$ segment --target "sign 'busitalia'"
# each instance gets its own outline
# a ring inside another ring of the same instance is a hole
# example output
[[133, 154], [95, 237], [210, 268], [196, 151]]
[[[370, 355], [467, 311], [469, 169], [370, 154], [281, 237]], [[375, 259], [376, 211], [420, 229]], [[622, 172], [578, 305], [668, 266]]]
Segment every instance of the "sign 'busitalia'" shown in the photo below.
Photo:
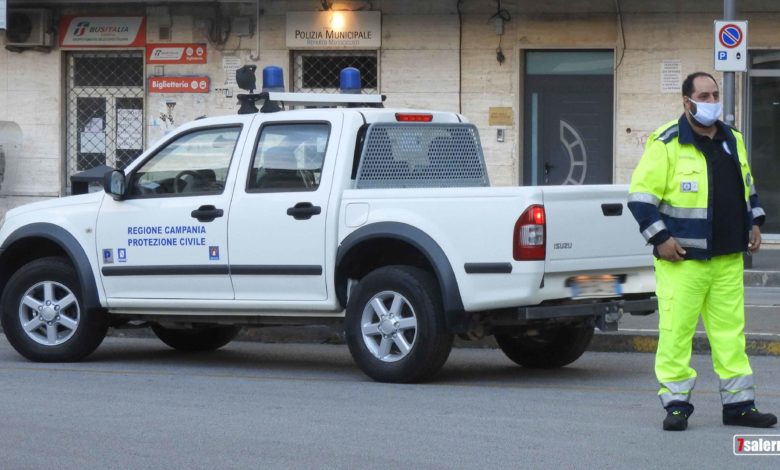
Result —
[[59, 42], [61, 47], [72, 48], [87, 47], [91, 48], [110, 47], [143, 47], [146, 42], [146, 26], [145, 17], [81, 17], [65, 16], [60, 19], [59, 28]]

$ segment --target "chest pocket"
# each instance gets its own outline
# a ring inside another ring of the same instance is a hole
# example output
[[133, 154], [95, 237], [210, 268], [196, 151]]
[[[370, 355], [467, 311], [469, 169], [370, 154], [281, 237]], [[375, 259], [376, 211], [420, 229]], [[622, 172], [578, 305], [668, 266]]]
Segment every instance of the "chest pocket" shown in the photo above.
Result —
[[668, 188], [670, 197], [668, 202], [674, 206], [688, 208], [702, 208], [706, 207], [707, 195], [707, 179], [706, 164], [703, 159], [683, 157], [679, 159], [675, 167], [674, 174], [670, 180], [673, 186]]

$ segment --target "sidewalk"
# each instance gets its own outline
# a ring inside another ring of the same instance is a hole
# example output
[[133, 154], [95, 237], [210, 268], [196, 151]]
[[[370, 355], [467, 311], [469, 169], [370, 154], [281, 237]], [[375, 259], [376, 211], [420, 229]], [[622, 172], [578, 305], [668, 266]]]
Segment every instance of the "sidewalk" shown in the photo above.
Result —
[[[746, 347], [749, 355], [763, 355], [780, 356], [780, 287], [746, 287], [745, 295], [746, 305]], [[655, 352], [657, 346], [658, 330], [658, 317], [656, 313], [646, 316], [624, 315], [620, 321], [618, 332], [597, 332], [589, 349], [593, 351], [632, 352]], [[694, 338], [693, 349], [695, 353], [709, 354], [710, 349], [703, 326], [700, 319]]]
[[[745, 286], [764, 287], [780, 287], [780, 244], [766, 244], [766, 249], [762, 248], [758, 253], [752, 256], [750, 261], [746, 261], [745, 278]], [[753, 265], [748, 268], [748, 264]]]
[[[749, 355], [763, 355], [780, 356], [780, 244], [768, 244], [751, 258], [751, 266], [745, 269], [746, 339], [746, 346]], [[645, 317], [626, 315], [620, 321], [619, 331], [612, 333], [597, 333], [590, 347], [592, 351], [633, 352], [655, 352], [657, 346], [658, 330], [658, 317], [656, 313]], [[700, 320], [694, 339], [693, 349], [695, 353], [709, 354], [710, 349], [703, 326]]]

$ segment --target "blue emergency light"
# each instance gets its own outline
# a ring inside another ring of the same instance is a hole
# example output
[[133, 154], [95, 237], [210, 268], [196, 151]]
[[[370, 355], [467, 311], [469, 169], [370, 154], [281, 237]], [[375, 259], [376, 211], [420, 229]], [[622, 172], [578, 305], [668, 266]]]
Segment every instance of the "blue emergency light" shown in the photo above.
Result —
[[284, 80], [282, 68], [277, 66], [268, 66], [263, 69], [263, 77], [262, 75], [263, 82], [262, 91], [284, 92]]
[[340, 89], [341, 93], [350, 94], [357, 94], [361, 93], [361, 82], [360, 71], [353, 67], [348, 67], [341, 70], [339, 78], [340, 80]]
[[[266, 66], [263, 70], [262, 93], [254, 93], [256, 65], [244, 65], [236, 71], [236, 81], [240, 88], [251, 93], [237, 95], [240, 106], [237, 114], [268, 113], [283, 111], [285, 102], [288, 106], [309, 107], [332, 107], [336, 106], [357, 107], [383, 107], [384, 95], [362, 95], [360, 71], [356, 68], [350, 67], [342, 69], [339, 75], [339, 82], [340, 94], [320, 93], [285, 93], [283, 68], [276, 66]], [[254, 103], [262, 101], [262, 106], [259, 111]], [[426, 119], [416, 119], [414, 120], [430, 121], [430, 113]], [[361, 95], [349, 97], [343, 95]]]

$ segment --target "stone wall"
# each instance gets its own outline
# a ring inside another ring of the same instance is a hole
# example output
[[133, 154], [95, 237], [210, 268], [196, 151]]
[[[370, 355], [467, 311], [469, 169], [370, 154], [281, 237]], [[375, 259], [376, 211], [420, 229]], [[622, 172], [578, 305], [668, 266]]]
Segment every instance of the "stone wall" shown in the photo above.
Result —
[[[512, 17], [499, 37], [490, 18], [496, 11], [496, 1], [473, 0], [462, 3], [462, 35], [455, 1], [378, 0], [371, 2], [335, 2], [335, 8], [361, 8], [370, 3], [382, 12], [382, 48], [379, 55], [381, 92], [387, 95], [387, 106], [429, 108], [461, 112], [479, 127], [492, 184], [513, 185], [521, 181], [523, 52], [532, 49], [603, 49], [615, 51], [614, 183], [627, 183], [650, 131], [679, 114], [682, 104], [678, 93], [660, 93], [661, 65], [664, 60], [680, 60], [683, 76], [695, 70], [712, 70], [712, 21], [718, 17], [723, 2], [621, 1], [623, 15], [617, 17], [614, 0], [532, 2], [521, 0], [501, 2]], [[58, 196], [64, 191], [64, 51], [56, 47], [49, 53], [30, 51], [19, 54], [0, 49], [0, 120], [19, 125], [23, 138], [20, 151], [10, 155], [6, 150], [4, 182], [0, 186], [0, 210], [38, 198]], [[312, 11], [320, 6], [318, 1], [263, 1], [258, 37], [230, 37], [224, 45], [208, 44], [208, 65], [164, 65], [164, 75], [209, 75], [212, 91], [208, 94], [146, 94], [146, 147], [164, 135], [165, 129], [157, 118], [165, 100], [175, 98], [176, 125], [203, 115], [218, 115], [236, 112], [235, 100], [214, 89], [223, 88], [226, 76], [222, 66], [223, 57], [238, 57], [242, 63], [257, 63], [259, 72], [265, 65], [280, 65], [289, 77], [290, 54], [285, 45], [285, 11]], [[205, 29], [214, 15], [213, 4], [170, 4], [163, 6], [59, 6], [60, 14], [110, 14], [147, 15], [147, 41], [158, 44], [160, 26], [170, 24], [173, 42], [209, 42]], [[750, 20], [750, 47], [769, 48], [780, 46], [775, 27], [780, 16], [766, 11], [777, 6], [758, 1], [745, 1], [746, 19]], [[513, 108], [513, 125], [499, 127], [505, 130], [505, 142], [496, 142], [496, 126], [488, 125], [488, 108], [496, 106]], [[226, 15], [256, 17], [253, 3], [230, 3], [222, 6]], [[506, 59], [501, 65], [495, 57], [499, 43]], [[741, 105], [742, 83], [738, 79], [737, 106]], [[154, 66], [147, 66], [146, 77], [154, 75]]]

